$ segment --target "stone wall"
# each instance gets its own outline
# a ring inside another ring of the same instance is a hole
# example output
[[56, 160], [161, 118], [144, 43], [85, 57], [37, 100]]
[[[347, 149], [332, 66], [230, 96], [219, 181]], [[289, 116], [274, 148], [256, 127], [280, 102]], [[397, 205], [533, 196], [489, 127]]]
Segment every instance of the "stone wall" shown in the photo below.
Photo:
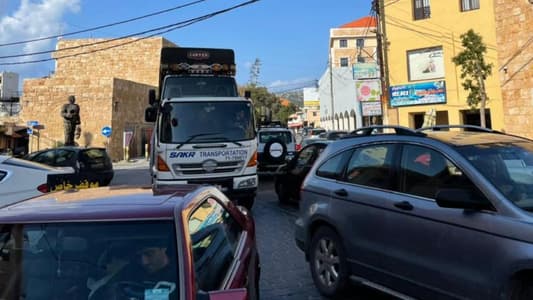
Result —
[[[60, 115], [61, 106], [67, 102], [68, 95], [76, 95], [76, 103], [80, 105], [81, 124], [82, 130], [81, 138], [76, 141], [80, 146], [90, 145], [105, 147], [108, 141], [101, 133], [102, 126], [112, 126], [113, 134], [109, 141], [108, 149], [113, 160], [123, 159], [123, 132], [125, 128], [137, 128], [138, 132], [149, 124], [143, 124], [144, 109], [147, 105], [148, 88], [157, 88], [159, 81], [159, 73], [160, 51], [163, 46], [176, 46], [170, 42], [160, 37], [141, 40], [134, 38], [108, 42], [102, 39], [64, 40], [59, 41], [57, 47], [59, 51], [53, 54], [56, 59], [56, 70], [50, 78], [24, 80], [21, 117], [24, 123], [30, 120], [37, 120], [46, 127], [39, 134], [39, 139], [35, 136], [31, 138], [30, 151], [62, 145], [64, 141], [63, 120]], [[142, 153], [140, 144], [131, 154]], [[88, 44], [94, 45], [86, 47], [80, 47]], [[109, 48], [102, 51], [95, 50]]]
[[143, 138], [144, 133], [153, 127], [153, 123], [144, 122], [144, 113], [145, 109], [148, 105], [148, 90], [155, 87], [148, 85], [142, 84], [127, 80], [115, 79], [113, 83], [113, 120], [111, 125], [113, 130], [110, 139], [112, 147], [109, 150], [111, 157], [120, 159], [121, 160], [126, 159], [124, 150], [126, 146], [123, 143], [123, 136], [125, 131], [129, 131], [133, 132], [133, 138], [129, 145], [129, 158], [142, 156], [146, 145], [149, 141]]
[[526, 0], [495, 0], [495, 7], [497, 40], [500, 69], [492, 71], [500, 76], [503, 100], [505, 129], [510, 133], [533, 138], [533, 120], [531, 116], [533, 112], [533, 35], [531, 30], [533, 26], [533, 4]]

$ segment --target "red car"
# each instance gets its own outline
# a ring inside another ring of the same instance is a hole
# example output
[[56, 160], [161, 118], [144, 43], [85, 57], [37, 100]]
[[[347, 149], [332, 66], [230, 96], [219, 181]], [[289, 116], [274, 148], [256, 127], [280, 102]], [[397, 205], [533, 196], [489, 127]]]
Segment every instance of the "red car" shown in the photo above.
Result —
[[253, 218], [245, 208], [236, 206], [217, 189], [211, 186], [181, 185], [153, 191], [150, 187], [132, 187], [122, 186], [62, 191], [19, 202], [0, 209], [0, 294], [3, 299], [86, 299], [142, 299], [149, 300], [172, 299], [209, 299], [214, 300], [237, 299], [258, 299], [259, 263]]

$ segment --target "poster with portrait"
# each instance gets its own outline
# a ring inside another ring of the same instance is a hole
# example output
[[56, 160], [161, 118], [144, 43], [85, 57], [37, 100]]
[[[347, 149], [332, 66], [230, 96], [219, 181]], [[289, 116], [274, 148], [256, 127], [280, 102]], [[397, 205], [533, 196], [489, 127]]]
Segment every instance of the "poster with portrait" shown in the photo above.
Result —
[[429, 48], [413, 50], [407, 51], [408, 66], [409, 72], [409, 81], [426, 80], [430, 79], [443, 78], [445, 77], [444, 62], [443, 51], [442, 47], [432, 47], [434, 48]]

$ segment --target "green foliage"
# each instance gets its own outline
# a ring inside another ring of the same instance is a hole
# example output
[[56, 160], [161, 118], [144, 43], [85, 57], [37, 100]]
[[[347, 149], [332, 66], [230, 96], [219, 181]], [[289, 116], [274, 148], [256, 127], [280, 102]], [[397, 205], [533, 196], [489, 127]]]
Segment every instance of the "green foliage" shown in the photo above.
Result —
[[482, 37], [471, 29], [460, 36], [464, 50], [451, 59], [456, 65], [461, 67], [461, 77], [463, 80], [462, 85], [465, 90], [470, 92], [467, 98], [467, 103], [471, 108], [475, 108], [481, 103], [483, 110], [485, 105], [486, 100], [488, 100], [483, 82], [492, 74], [492, 64], [486, 64], [484, 56], [487, 50], [485, 45], [482, 40]]
[[279, 97], [269, 92], [266, 87], [260, 86], [253, 84], [249, 84], [239, 88], [241, 95], [244, 95], [244, 91], [251, 91], [251, 98], [254, 104], [256, 118], [258, 123], [269, 120], [278, 120], [285, 124], [287, 123], [288, 117], [292, 113], [296, 112], [297, 108], [294, 104], [290, 103], [289, 107], [285, 107], [281, 105]]

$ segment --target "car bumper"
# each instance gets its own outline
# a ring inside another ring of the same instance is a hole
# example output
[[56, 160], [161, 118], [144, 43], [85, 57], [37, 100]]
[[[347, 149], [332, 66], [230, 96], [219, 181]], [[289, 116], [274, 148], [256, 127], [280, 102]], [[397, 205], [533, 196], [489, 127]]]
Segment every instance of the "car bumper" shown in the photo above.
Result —
[[255, 175], [251, 175], [232, 177], [209, 178], [193, 179], [171, 180], [155, 180], [153, 185], [158, 186], [181, 184], [205, 184], [214, 185], [227, 195], [231, 199], [237, 199], [255, 197], [258, 184], [258, 176], [254, 174]]

